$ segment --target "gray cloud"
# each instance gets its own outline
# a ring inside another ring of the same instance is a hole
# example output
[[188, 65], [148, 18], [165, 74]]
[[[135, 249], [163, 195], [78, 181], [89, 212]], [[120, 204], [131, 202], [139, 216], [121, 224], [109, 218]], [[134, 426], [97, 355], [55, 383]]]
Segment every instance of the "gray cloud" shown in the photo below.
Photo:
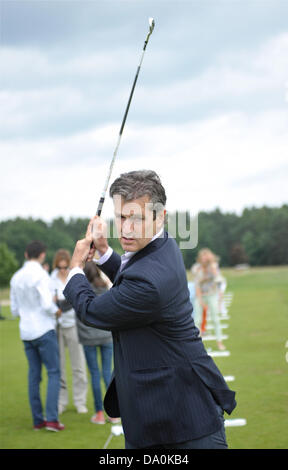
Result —
[[[76, 56], [55, 60], [43, 51], [26, 49], [6, 48], [0, 52], [1, 62], [6, 64], [3, 74], [4, 88], [0, 95], [2, 113], [0, 134], [4, 139], [55, 136], [72, 134], [117, 121], [120, 123], [126, 105], [135, 71], [135, 66], [131, 71], [131, 63], [135, 61], [131, 51], [122, 49], [111, 50], [109, 55], [102, 52], [88, 53], [80, 57]], [[141, 72], [129, 117], [130, 123], [177, 123], [200, 119], [220, 113], [237, 110], [257, 112], [274, 107], [286, 107], [285, 98], [285, 80], [288, 73], [288, 32], [267, 40], [260, 47], [244, 49], [233, 54], [224, 51], [205, 69], [190, 77], [182, 76], [177, 79], [170, 77], [170, 82], [152, 84], [147, 79], [148, 75], [158, 77], [165, 63], [170, 57], [168, 53], [164, 54], [158, 64], [156, 57], [147, 55]]]

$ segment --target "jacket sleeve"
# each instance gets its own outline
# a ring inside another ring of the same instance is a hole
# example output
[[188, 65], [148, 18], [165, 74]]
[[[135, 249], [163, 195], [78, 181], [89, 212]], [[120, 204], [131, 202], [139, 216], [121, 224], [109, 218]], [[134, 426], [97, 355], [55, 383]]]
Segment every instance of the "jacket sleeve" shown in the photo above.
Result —
[[66, 286], [64, 292], [65, 297], [73, 306], [80, 320], [87, 325], [106, 330], [121, 330], [140, 327], [148, 325], [156, 321], [160, 311], [159, 295], [157, 289], [147, 280], [135, 277], [132, 279], [123, 276], [122, 282], [118, 285], [113, 287], [101, 296], [96, 296], [90, 286], [85, 276], [80, 274], [75, 274], [71, 279]]
[[104, 264], [98, 264], [97, 262], [97, 265], [111, 281], [113, 283], [119, 268], [120, 268], [121, 262], [121, 257], [114, 250], [112, 254], [109, 258]]

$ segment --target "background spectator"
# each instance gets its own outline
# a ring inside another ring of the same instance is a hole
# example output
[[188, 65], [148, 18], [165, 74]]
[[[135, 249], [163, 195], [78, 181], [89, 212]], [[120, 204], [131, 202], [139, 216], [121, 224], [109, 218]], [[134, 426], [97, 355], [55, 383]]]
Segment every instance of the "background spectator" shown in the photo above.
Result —
[[60, 355], [61, 381], [59, 400], [59, 414], [66, 410], [69, 400], [66, 373], [66, 353], [65, 348], [68, 348], [72, 371], [73, 401], [78, 413], [87, 413], [86, 401], [87, 393], [87, 378], [85, 358], [83, 348], [78, 339], [75, 313], [71, 305], [65, 299], [63, 294], [69, 270], [70, 255], [67, 250], [60, 249], [56, 252], [53, 262], [53, 271], [51, 275], [51, 282], [50, 287], [55, 301], [61, 309], [63, 313], [58, 320], [57, 330]]
[[[111, 332], [87, 326], [77, 319], [78, 334], [80, 343], [83, 345], [87, 363], [91, 377], [92, 388], [94, 401], [95, 413], [91, 418], [91, 422], [97, 424], [105, 424], [105, 418], [103, 410], [103, 405], [101, 387], [101, 375], [107, 390], [111, 379], [112, 367], [113, 344]], [[89, 262], [85, 264], [84, 272], [96, 295], [100, 295], [106, 292], [109, 286], [106, 280], [103, 279], [102, 274], [94, 262]], [[108, 420], [113, 423], [119, 422], [119, 418], [112, 418], [108, 417]], [[101, 370], [98, 363], [98, 352], [101, 356]]]
[[[22, 267], [12, 276], [10, 293], [11, 299], [11, 311], [13, 316], [20, 316], [20, 336], [23, 341], [29, 367], [28, 381], [29, 399], [33, 419], [34, 429], [38, 430], [44, 427], [49, 430], [56, 431], [64, 430], [64, 426], [58, 422], [58, 400], [60, 385], [59, 351], [55, 329], [55, 317], [61, 315], [61, 312], [53, 301], [49, 286], [49, 277], [47, 273], [42, 267], [46, 253], [46, 248], [44, 244], [38, 241], [33, 241], [26, 247], [25, 256], [27, 260]], [[46, 403], [46, 420], [44, 419], [40, 391], [41, 373], [42, 363], [46, 367], [48, 376]]]
[[218, 264], [218, 259], [214, 253], [206, 247], [198, 252], [197, 263], [194, 268], [196, 297], [194, 305], [195, 309], [194, 320], [196, 325], [201, 331], [201, 327], [203, 310], [207, 308], [212, 322], [214, 326], [217, 344], [220, 350], [224, 350], [225, 346], [222, 342], [222, 334], [219, 316], [219, 304], [220, 286], [223, 280], [222, 276], [221, 276]]

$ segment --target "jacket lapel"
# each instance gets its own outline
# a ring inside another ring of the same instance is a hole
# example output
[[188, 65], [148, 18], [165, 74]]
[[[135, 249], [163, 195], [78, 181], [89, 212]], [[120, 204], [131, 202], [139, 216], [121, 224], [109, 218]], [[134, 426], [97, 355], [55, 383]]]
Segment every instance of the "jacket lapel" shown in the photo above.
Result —
[[121, 274], [134, 263], [138, 260], [145, 256], [146, 256], [154, 251], [158, 250], [161, 247], [168, 237], [168, 233], [164, 231], [164, 235], [161, 237], [157, 238], [147, 245], [141, 250], [139, 251], [129, 260], [121, 271], [120, 270], [121, 264], [116, 275], [114, 281], [113, 285], [116, 285], [119, 279]]

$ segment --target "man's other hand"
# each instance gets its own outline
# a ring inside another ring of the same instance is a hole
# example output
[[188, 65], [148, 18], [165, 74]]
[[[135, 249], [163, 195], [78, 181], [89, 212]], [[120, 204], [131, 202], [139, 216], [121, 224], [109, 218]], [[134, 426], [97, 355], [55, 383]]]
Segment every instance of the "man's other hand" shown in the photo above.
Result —
[[86, 262], [91, 261], [94, 257], [96, 249], [99, 251], [100, 255], [104, 254], [108, 250], [108, 245], [106, 236], [107, 232], [107, 224], [98, 216], [94, 216], [90, 221], [88, 225], [85, 238], [77, 242], [74, 251], [70, 265], [70, 269], [77, 267], [84, 269]]
[[[94, 246], [97, 250], [101, 256], [105, 254], [108, 248], [107, 235], [107, 225], [105, 221], [98, 216], [94, 216], [91, 220], [87, 230], [86, 237], [89, 230], [90, 231], [92, 236]], [[90, 223], [92, 225], [89, 227]]]
[[93, 219], [91, 219], [88, 225], [85, 238], [77, 241], [71, 261], [70, 265], [70, 269], [77, 267], [84, 269], [86, 262], [92, 260], [94, 256], [96, 248], [92, 243], [93, 239], [92, 238], [92, 223]]

